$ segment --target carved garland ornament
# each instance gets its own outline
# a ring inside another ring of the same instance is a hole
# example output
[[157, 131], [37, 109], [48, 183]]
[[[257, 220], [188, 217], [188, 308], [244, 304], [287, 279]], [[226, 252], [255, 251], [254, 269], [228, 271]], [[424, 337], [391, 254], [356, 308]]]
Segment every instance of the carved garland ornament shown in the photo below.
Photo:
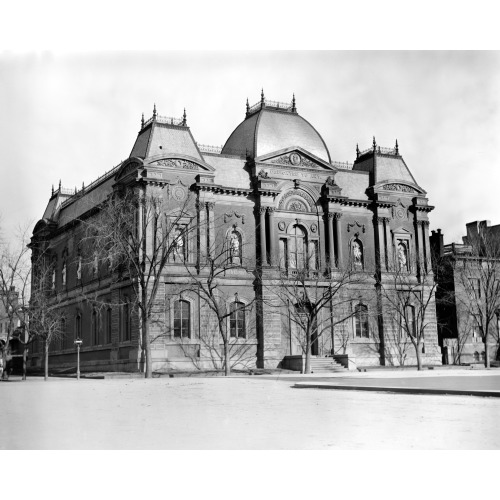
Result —
[[398, 191], [412, 193], [416, 193], [418, 192], [414, 189], [406, 185], [402, 184], [387, 184], [382, 186], [382, 189], [387, 190], [394, 191]]
[[155, 161], [151, 164], [156, 165], [164, 166], [172, 168], [192, 170], [199, 170], [199, 166], [193, 162], [185, 160], [177, 159], [163, 159]]

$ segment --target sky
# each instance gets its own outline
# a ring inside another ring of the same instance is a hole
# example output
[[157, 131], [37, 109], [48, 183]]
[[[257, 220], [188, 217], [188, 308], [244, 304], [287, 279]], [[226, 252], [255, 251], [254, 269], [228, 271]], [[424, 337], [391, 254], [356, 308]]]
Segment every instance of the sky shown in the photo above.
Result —
[[252, 104], [259, 102], [262, 87], [267, 99], [287, 102], [295, 95], [299, 114], [308, 120], [324, 138], [333, 160], [353, 162], [357, 143], [361, 149], [369, 148], [374, 135], [379, 146], [392, 147], [397, 139], [402, 156], [419, 184], [427, 191], [430, 204], [436, 207], [430, 214], [430, 230], [440, 228], [445, 235], [445, 242], [458, 241], [464, 235], [466, 222], [485, 219], [500, 225], [500, 212], [497, 201], [497, 185], [500, 178], [500, 52], [484, 51], [65, 51], [49, 50], [0, 54], [0, 145], [2, 153], [0, 210], [5, 230], [40, 219], [50, 196], [52, 185], [73, 188], [89, 183], [128, 157], [140, 127], [141, 113], [148, 120], [156, 103], [159, 115], [181, 117], [185, 107], [188, 122], [196, 142], [222, 146], [236, 126], [244, 119], [246, 98]]

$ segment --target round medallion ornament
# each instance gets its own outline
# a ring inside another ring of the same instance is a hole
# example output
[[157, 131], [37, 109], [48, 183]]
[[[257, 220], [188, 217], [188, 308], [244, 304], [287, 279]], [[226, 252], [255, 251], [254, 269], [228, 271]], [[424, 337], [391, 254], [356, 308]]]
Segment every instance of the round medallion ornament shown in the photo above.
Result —
[[296, 153], [292, 153], [289, 158], [291, 164], [294, 165], [299, 165], [301, 162], [301, 156]]
[[175, 166], [178, 168], [182, 168], [183, 164], [183, 162], [184, 161], [176, 159], [178, 160], [174, 160]]
[[317, 230], [317, 225], [313, 223], [314, 224], [311, 224], [310, 228], [311, 232], [315, 233]]
[[186, 197], [186, 191], [184, 187], [180, 186], [174, 186], [172, 190], [172, 195], [175, 200], [180, 201], [184, 200]]
[[278, 224], [278, 226], [279, 230], [284, 231], [286, 226], [284, 221], [280, 221]]
[[399, 207], [396, 211], [396, 215], [399, 219], [403, 219], [405, 216], [404, 210], [400, 208]]

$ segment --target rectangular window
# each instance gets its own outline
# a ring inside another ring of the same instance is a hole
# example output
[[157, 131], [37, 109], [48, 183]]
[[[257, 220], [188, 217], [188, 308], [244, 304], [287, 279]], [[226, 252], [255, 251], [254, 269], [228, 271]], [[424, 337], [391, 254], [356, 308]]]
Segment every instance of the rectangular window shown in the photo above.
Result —
[[280, 262], [279, 263], [280, 268], [284, 269], [288, 268], [288, 259], [287, 261], [288, 254], [288, 250], [287, 239], [283, 238], [279, 240], [279, 242]]
[[183, 337], [190, 338], [190, 302], [183, 300], [179, 300], [174, 303], [174, 337], [183, 338]]
[[365, 304], [358, 304], [355, 309], [355, 327], [356, 337], [361, 338], [369, 338], [368, 308]]
[[236, 338], [246, 338], [245, 323], [245, 305], [241, 302], [232, 302], [230, 308], [230, 336]]

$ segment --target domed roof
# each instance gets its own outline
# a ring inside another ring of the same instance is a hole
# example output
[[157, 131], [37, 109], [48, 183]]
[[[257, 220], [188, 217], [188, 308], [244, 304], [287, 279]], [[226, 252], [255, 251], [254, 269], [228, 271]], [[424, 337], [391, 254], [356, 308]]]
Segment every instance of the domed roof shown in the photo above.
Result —
[[294, 100], [291, 105], [263, 100], [251, 108], [247, 107], [247, 115], [245, 119], [233, 132], [222, 149], [222, 154], [240, 154], [256, 158], [269, 153], [292, 147], [300, 147], [325, 161], [330, 162], [330, 155], [325, 143], [320, 135], [311, 124], [297, 113]]

